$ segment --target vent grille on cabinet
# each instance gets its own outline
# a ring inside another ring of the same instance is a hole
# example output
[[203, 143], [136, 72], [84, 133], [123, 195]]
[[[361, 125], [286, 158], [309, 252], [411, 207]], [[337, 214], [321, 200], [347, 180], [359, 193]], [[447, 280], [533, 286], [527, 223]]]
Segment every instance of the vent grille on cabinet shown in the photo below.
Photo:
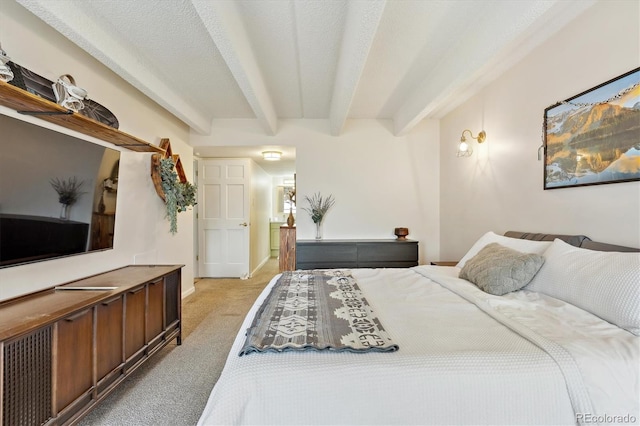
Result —
[[41, 425], [51, 418], [51, 348], [52, 334], [51, 327], [46, 327], [36, 332], [19, 339], [4, 344], [3, 390], [2, 419], [3, 426]]
[[165, 277], [165, 291], [166, 297], [165, 304], [166, 308], [165, 327], [171, 324], [179, 319], [179, 316], [177, 307], [180, 302], [178, 299], [180, 295], [178, 291], [178, 287], [180, 283], [180, 276], [179, 272], [173, 272]]

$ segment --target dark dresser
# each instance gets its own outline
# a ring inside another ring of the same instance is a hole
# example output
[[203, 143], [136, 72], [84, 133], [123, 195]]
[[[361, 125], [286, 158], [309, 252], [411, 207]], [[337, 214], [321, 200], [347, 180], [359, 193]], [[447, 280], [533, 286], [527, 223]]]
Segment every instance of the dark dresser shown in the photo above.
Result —
[[296, 269], [348, 268], [396, 268], [418, 266], [418, 241], [412, 240], [383, 239], [375, 240], [363, 240], [346, 239], [342, 240], [297, 240], [296, 245]]
[[89, 224], [75, 221], [47, 217], [7, 214], [0, 214], [0, 265], [18, 263], [25, 261], [55, 257], [85, 252], [87, 251], [87, 243], [89, 231]]

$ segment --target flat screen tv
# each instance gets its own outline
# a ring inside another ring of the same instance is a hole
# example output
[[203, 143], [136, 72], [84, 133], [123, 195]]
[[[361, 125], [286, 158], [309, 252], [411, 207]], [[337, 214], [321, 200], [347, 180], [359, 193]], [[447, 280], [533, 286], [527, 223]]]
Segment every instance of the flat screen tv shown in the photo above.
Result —
[[[2, 161], [0, 165], [0, 268], [112, 248], [115, 226], [118, 174], [120, 155], [119, 151], [61, 133], [11, 117], [0, 114], [0, 149]], [[70, 203], [71, 199], [62, 187], [75, 186], [77, 190], [74, 202]]]

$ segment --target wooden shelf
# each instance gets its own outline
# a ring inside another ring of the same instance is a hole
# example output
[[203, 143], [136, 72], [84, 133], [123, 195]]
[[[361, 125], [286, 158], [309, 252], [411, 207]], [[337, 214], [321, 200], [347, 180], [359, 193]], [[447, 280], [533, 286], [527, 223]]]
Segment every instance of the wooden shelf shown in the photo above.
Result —
[[160, 149], [163, 149], [162, 154], [155, 154], [151, 156], [151, 177], [157, 193], [162, 200], [166, 202], [165, 195], [162, 185], [162, 180], [160, 170], [160, 163], [162, 159], [172, 158], [178, 178], [179, 182], [184, 183], [188, 182], [179, 155], [173, 154], [169, 138], [163, 138], [160, 142]]
[[[102, 140], [133, 151], [143, 152], [164, 153], [164, 149], [80, 114], [74, 113], [67, 114], [68, 110], [55, 103], [7, 83], [0, 81], [0, 105], [6, 106], [19, 112], [26, 111], [38, 114], [38, 118]], [[52, 115], [37, 113], [54, 113]]]

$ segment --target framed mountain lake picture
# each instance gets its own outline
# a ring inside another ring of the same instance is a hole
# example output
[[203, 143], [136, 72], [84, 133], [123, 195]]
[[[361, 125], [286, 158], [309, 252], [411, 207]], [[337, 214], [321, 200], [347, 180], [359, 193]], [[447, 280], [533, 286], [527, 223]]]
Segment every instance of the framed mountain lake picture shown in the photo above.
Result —
[[640, 180], [640, 67], [575, 96], [546, 108], [544, 114], [544, 190], [549, 189], [580, 186], [633, 181]]

